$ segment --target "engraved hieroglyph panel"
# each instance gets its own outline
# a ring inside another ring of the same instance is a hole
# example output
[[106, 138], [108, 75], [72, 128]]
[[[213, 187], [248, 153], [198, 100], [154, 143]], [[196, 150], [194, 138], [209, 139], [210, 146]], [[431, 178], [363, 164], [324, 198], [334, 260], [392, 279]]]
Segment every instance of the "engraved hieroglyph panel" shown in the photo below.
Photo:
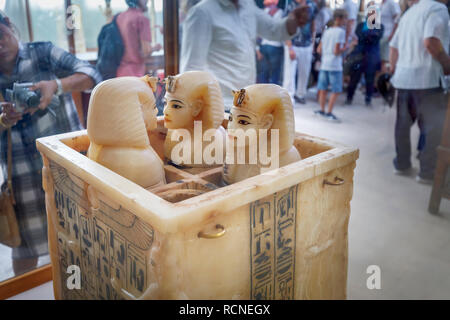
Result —
[[263, 299], [294, 299], [295, 269], [296, 226], [297, 206], [297, 201], [298, 185], [290, 188], [274, 194], [275, 195], [251, 203], [250, 208], [250, 242], [251, 294], [250, 298], [258, 300]]
[[[62, 299], [120, 299], [124, 296], [117, 290], [123, 290], [132, 295], [138, 297], [142, 295], [149, 284], [148, 267], [148, 256], [154, 240], [154, 232], [153, 228], [139, 219], [132, 213], [120, 206], [109, 201], [99, 201], [99, 207], [94, 210], [90, 206], [85, 190], [85, 185], [83, 181], [55, 163], [50, 161], [50, 169], [54, 184], [54, 198], [56, 210], [56, 228], [60, 273], [62, 277]], [[81, 270], [81, 290], [68, 290], [65, 284], [68, 276], [67, 267], [71, 265], [78, 265]]]
[[[177, 238], [177, 243], [172, 247], [181, 248], [178, 254], [180, 258], [176, 261], [173, 276], [178, 275], [181, 280], [171, 288], [171, 292], [178, 290], [179, 294], [170, 297], [179, 296], [189, 299], [294, 299], [295, 252], [298, 186], [294, 186], [256, 201], [249, 203], [229, 212], [219, 213], [201, 226], [197, 226]], [[213, 227], [219, 224], [223, 226], [227, 232], [221, 237], [210, 239], [198, 238], [199, 231], [213, 234], [218, 231]]]

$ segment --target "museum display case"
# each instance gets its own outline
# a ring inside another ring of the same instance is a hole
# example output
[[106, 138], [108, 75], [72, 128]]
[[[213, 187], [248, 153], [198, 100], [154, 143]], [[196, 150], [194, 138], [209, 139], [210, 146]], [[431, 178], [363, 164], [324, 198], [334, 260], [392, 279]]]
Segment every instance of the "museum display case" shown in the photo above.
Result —
[[[44, 159], [43, 182], [46, 193], [50, 246], [55, 294], [56, 299], [345, 299], [348, 251], [347, 231], [353, 187], [353, 173], [358, 155], [357, 149], [296, 132], [294, 144], [303, 160], [221, 188], [222, 167], [207, 169], [194, 175], [170, 165], [165, 165], [166, 185], [148, 191], [82, 155], [90, 145], [85, 130], [39, 139], [37, 145]], [[74, 264], [80, 266], [83, 285], [81, 290], [69, 290], [66, 285], [68, 267]], [[152, 133], [152, 146], [162, 155], [164, 138], [163, 119], [159, 119], [159, 129]], [[227, 128], [227, 119], [222, 124]]]

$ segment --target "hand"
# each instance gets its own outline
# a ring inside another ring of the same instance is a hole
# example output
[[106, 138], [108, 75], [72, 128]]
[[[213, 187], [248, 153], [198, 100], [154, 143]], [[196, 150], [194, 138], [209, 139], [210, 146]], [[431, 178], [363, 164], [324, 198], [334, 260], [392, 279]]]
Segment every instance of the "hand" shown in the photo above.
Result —
[[291, 60], [295, 60], [296, 59], [296, 55], [295, 51], [291, 48], [289, 48], [289, 56]]
[[391, 67], [393, 66], [387, 65], [386, 68], [388, 74], [392, 76], [395, 72], [395, 68]]
[[256, 50], [256, 56], [258, 61], [260, 61], [264, 58], [263, 57], [260, 51], [258, 50]]
[[0, 105], [2, 108], [2, 112], [1, 117], [2, 115], [2, 121], [7, 127], [11, 127], [15, 125], [18, 121], [22, 119], [22, 114], [18, 112], [14, 109], [13, 104], [9, 102], [1, 102]]
[[307, 24], [309, 20], [309, 7], [308, 5], [304, 5], [294, 9], [294, 10], [289, 13], [289, 18], [293, 19], [297, 23], [297, 27], [299, 27], [303, 26]]
[[[56, 92], [58, 87], [56, 82], [55, 80], [52, 80], [48, 81], [41, 81], [33, 85], [30, 89], [35, 91], [39, 89], [41, 96], [40, 100], [40, 104], [38, 105], [38, 109], [44, 110], [51, 102], [53, 96]], [[36, 111], [37, 111], [37, 108], [33, 108], [33, 109], [26, 110], [32, 114]]]
[[152, 51], [158, 51], [162, 49], [162, 45], [158, 43], [156, 44], [152, 47]]

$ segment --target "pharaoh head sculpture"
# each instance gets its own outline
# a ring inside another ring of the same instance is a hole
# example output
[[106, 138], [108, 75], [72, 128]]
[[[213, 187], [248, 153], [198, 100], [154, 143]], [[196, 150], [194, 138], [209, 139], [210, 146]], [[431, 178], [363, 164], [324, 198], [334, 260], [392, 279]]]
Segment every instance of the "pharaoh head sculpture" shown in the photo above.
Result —
[[224, 108], [222, 95], [218, 81], [209, 72], [197, 71], [190, 71], [175, 76], [171, 76], [166, 79], [166, 105], [164, 109], [164, 124], [167, 129], [191, 129], [194, 125], [194, 121], [202, 121], [202, 126], [203, 130], [219, 127], [223, 120]]
[[156, 128], [157, 124], [157, 110], [153, 93], [156, 87], [156, 79], [146, 76], [141, 78], [133, 77], [123, 77], [107, 80], [96, 86], [92, 93], [89, 106], [87, 128], [90, 144], [88, 152], [88, 157], [115, 172], [145, 188], [154, 186], [165, 182], [163, 163], [151, 146], [148, 134], [149, 130]]
[[158, 111], [157, 110], [153, 92], [156, 88], [157, 79], [147, 76], [141, 78], [135, 77], [123, 77], [107, 80], [96, 86], [92, 93], [89, 105], [87, 128], [90, 141], [96, 144], [121, 147], [145, 147], [151, 145], [146, 131], [156, 128], [157, 124], [156, 116]]
[[269, 134], [271, 129], [279, 129], [279, 151], [282, 153], [290, 149], [293, 145], [295, 134], [295, 125], [292, 102], [288, 93], [284, 88], [274, 84], [254, 84], [238, 91], [233, 91], [234, 97], [233, 107], [231, 107], [228, 125], [228, 129], [241, 129], [245, 131], [249, 129], [267, 129]]

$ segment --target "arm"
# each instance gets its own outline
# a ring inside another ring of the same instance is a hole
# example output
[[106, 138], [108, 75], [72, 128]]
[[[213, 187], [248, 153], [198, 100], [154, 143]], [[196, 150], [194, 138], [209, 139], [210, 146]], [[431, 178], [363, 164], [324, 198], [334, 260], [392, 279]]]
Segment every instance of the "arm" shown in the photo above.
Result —
[[399, 34], [403, 32], [404, 28], [404, 25], [400, 24], [395, 33], [392, 39], [389, 43], [389, 67], [388, 71], [390, 74], [394, 74], [396, 69], [396, 65], [398, 61], [399, 54], [398, 50], [399, 44]]
[[442, 45], [441, 39], [445, 39], [446, 35], [448, 31], [448, 26], [449, 20], [447, 12], [440, 11], [430, 14], [425, 23], [424, 30], [424, 45], [426, 49], [431, 55], [434, 59], [438, 61], [441, 65], [445, 74], [450, 74], [450, 58], [446, 52]]
[[390, 49], [389, 55], [390, 73], [393, 74], [395, 73], [396, 66], [398, 59], [398, 49], [394, 47], [390, 46], [389, 51]]
[[15, 110], [12, 103], [6, 102], [0, 102], [1, 109], [2, 113], [0, 115], [0, 133], [9, 128], [15, 125], [18, 121], [22, 119], [22, 114], [15, 111]]
[[163, 47], [159, 44], [154, 44], [156, 45], [152, 46], [151, 42], [145, 41], [141, 41], [141, 56], [144, 58], [150, 57], [154, 51], [158, 51]]
[[394, 26], [390, 35], [388, 35], [388, 40], [390, 41], [393, 37], [398, 26], [397, 19], [400, 15], [401, 14], [401, 10], [399, 4], [397, 3], [392, 3], [393, 6], [392, 9], [393, 16], [392, 17], [395, 22], [394, 21]]
[[289, 52], [289, 56], [291, 60], [294, 60], [296, 57], [295, 51], [293, 50], [292, 45], [292, 41], [290, 40], [288, 40], [284, 43], [287, 45]]
[[398, 26], [398, 24], [396, 23], [394, 23], [394, 26], [392, 31], [388, 38], [388, 42], [389, 40], [390, 42], [393, 37]]
[[333, 53], [337, 56], [338, 56], [344, 53], [349, 47], [349, 43], [347, 42], [344, 44], [340, 43], [336, 43]]
[[350, 42], [349, 41], [355, 20], [352, 19], [351, 21], [350, 18], [347, 22], [346, 27], [346, 38], [345, 36], [346, 42]]
[[297, 27], [305, 25], [308, 21], [308, 11], [309, 7], [305, 6], [298, 7], [290, 12], [287, 17], [283, 18], [278, 18], [272, 17], [267, 14], [261, 9], [256, 7], [256, 4], [253, 4], [257, 22], [257, 33], [262, 37], [269, 40], [279, 41], [283, 41], [287, 40], [291, 38], [295, 35], [297, 31]]
[[322, 53], [322, 42], [321, 40], [316, 50], [316, 51], [320, 56]]
[[450, 74], [450, 57], [445, 51], [440, 40], [436, 38], [432, 37], [430, 38], [426, 38], [424, 41], [424, 45], [427, 50], [435, 60], [436, 60], [440, 63], [443, 68], [444, 74], [446, 75]]
[[190, 70], [205, 70], [210, 44], [212, 40], [212, 25], [209, 16], [206, 14], [196, 6], [190, 10], [186, 19], [183, 24], [183, 32], [181, 50], [180, 72], [184, 72]]
[[[80, 60], [73, 55], [60, 48], [51, 45], [48, 49], [49, 60], [51, 69], [56, 76], [60, 79], [63, 91], [63, 92], [84, 91], [90, 89], [102, 80], [100, 75], [95, 68], [89, 62]], [[45, 109], [51, 101], [53, 96], [57, 91], [58, 86], [56, 80], [45, 80], [37, 83], [30, 89], [35, 90], [39, 89], [41, 92], [41, 102], [38, 107], [41, 109]]]
[[150, 23], [149, 19], [145, 17], [141, 17], [138, 22], [138, 29], [140, 40], [141, 57], [145, 59], [145, 58], [150, 57], [153, 51], [157, 51], [161, 49], [161, 45], [159, 44], [154, 45], [156, 46], [152, 46], [151, 41]]

